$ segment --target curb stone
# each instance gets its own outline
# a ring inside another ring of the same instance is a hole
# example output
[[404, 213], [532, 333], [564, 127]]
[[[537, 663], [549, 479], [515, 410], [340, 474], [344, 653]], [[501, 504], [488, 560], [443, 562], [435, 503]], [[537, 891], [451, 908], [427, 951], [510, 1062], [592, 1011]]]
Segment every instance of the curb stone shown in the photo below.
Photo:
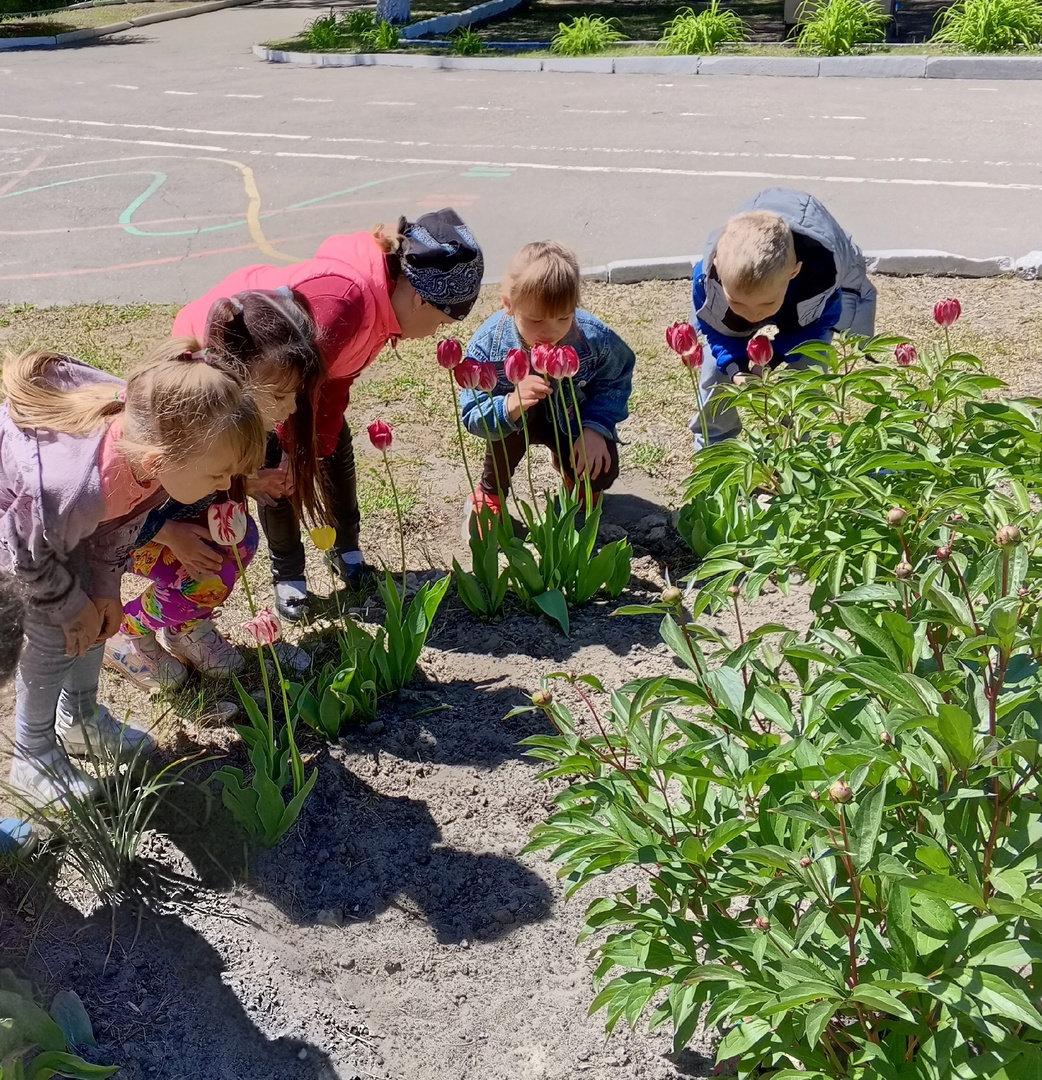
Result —
[[905, 276], [919, 275], [976, 278], [993, 277], [1011, 273], [1015, 270], [1016, 260], [1006, 256], [978, 259], [966, 257], [942, 251], [913, 249], [894, 249], [885, 251], [865, 253], [869, 272]]
[[[498, 58], [493, 56], [463, 57], [422, 54], [410, 56], [393, 53], [353, 54], [292, 52], [272, 49], [254, 44], [252, 53], [265, 62], [337, 67], [371, 66], [418, 67], [449, 70], [474, 69], [508, 71], [570, 72], [591, 74], [883, 78], [914, 78], [1042, 81], [1042, 57], [929, 57], [922, 55], [827, 57], [761, 57], [739, 56], [673, 57]], [[34, 39], [15, 39], [21, 48]], [[252, 3], [258, 0], [232, 0], [232, 3]], [[50, 45], [53, 39], [37, 39]], [[0, 40], [0, 48], [11, 47]]]
[[449, 34], [461, 28], [467, 27], [511, 10], [521, 4], [525, 0], [488, 0], [456, 13], [439, 16], [409, 24], [400, 30], [401, 37], [407, 40], [413, 40], [432, 34]]
[[[214, 0], [209, 3], [199, 4], [164, 12], [156, 12], [139, 16], [128, 21], [112, 23], [100, 27], [79, 29], [55, 36], [44, 37], [0, 38], [0, 51], [40, 48], [52, 48], [122, 32], [133, 28], [186, 18], [232, 7], [243, 6], [259, 2], [259, 0]], [[122, 4], [113, 3], [102, 5], [116, 7]]]
[[695, 260], [690, 257], [640, 259], [610, 262], [607, 266], [607, 281], [612, 284], [630, 284], [651, 280], [668, 281], [691, 277]]

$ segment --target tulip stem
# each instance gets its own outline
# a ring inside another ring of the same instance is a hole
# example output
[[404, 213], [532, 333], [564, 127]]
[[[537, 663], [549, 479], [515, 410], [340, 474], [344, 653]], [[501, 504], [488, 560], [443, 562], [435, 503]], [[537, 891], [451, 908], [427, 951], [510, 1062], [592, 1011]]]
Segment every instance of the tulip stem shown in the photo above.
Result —
[[469, 496], [476, 490], [470, 470], [464, 443], [464, 436], [459, 403], [455, 389], [455, 381], [451, 370], [448, 371], [450, 390], [454, 406], [458, 436], [462, 459], [469, 486]]
[[551, 424], [553, 429], [557, 457], [558, 469], [563, 479], [566, 464], [562, 454], [555, 401], [559, 389], [563, 400], [563, 391], [560, 380], [556, 380], [556, 387], [551, 379], [551, 385], [555, 387], [547, 402], [550, 409]]
[[[258, 658], [265, 694], [267, 713], [267, 727], [268, 757], [269, 765], [273, 767], [276, 756], [274, 725], [271, 689], [263, 654], [263, 648], [258, 641], [257, 646]], [[256, 619], [257, 611], [246, 577], [245, 569], [237, 545], [232, 543], [231, 547], [236, 562], [238, 577], [242, 583], [252, 617]], [[289, 716], [288, 707], [286, 711], [287, 721]]]
[[399, 497], [386, 450], [382, 450], [382, 453], [389, 480], [395, 507], [398, 525], [402, 570], [402, 602], [404, 606], [406, 593], [406, 556], [404, 526]]
[[238, 548], [238, 545], [233, 543], [231, 547], [237, 565], [238, 577], [242, 584], [251, 615], [254, 619], [257, 615], [257, 610], [246, 576], [245, 569], [242, 562]]
[[[573, 378], [569, 377], [568, 382], [575, 412], [575, 416], [579, 426], [579, 435], [578, 440], [581, 445], [585, 502], [585, 508], [587, 512], [592, 511], [592, 484], [589, 472], [589, 465], [583, 433], [581, 414]], [[575, 464], [573, 460], [572, 466], [574, 474]]]
[[533, 508], [535, 510], [537, 500], [534, 485], [531, 458], [531, 443], [529, 431], [527, 423], [526, 411], [522, 405], [520, 412], [525, 441], [526, 451], [526, 467]]
[[705, 413], [705, 408], [703, 402], [700, 383], [694, 368], [686, 366], [689, 373], [695, 394], [699, 418], [703, 440], [703, 449], [709, 446], [708, 418]]
[[[481, 417], [487, 440], [487, 454], [491, 456], [496, 480], [497, 494], [505, 504], [507, 491], [503, 484], [496, 455], [493, 446], [493, 440], [491, 430], [484, 413], [479, 408], [479, 413]], [[511, 492], [514, 497], [515, 507], [523, 522], [525, 517], [516, 493], [511, 486]], [[508, 475], [507, 479], [508, 485], [512, 481], [512, 477]], [[494, 400], [489, 394], [490, 403]]]

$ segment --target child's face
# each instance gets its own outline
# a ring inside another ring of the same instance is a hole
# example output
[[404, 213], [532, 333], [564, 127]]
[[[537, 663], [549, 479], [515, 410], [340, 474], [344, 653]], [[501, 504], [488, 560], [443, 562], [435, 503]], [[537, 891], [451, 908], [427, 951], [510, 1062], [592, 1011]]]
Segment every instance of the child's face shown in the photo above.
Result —
[[251, 389], [252, 395], [258, 409], [261, 413], [267, 430], [274, 430], [276, 426], [286, 421], [297, 410], [297, 396], [301, 388], [300, 380], [296, 378], [285, 379], [284, 373], [272, 368], [266, 370], [262, 368], [257, 376]]
[[171, 498], [185, 505], [190, 505], [216, 492], [228, 490], [239, 461], [229, 448], [216, 446], [203, 456], [176, 464], [161, 457], [157, 457], [145, 462], [146, 469], [160, 484]]
[[802, 264], [796, 263], [791, 273], [782, 275], [773, 282], [768, 282], [756, 291], [742, 291], [731, 288], [721, 279], [721, 284], [730, 309], [734, 314], [750, 323], [761, 323], [771, 318], [782, 308], [790, 281], [799, 273]]
[[514, 305], [505, 294], [503, 300], [504, 309], [513, 319], [524, 342], [531, 347], [539, 345], [557, 345], [568, 336], [574, 322], [575, 311], [553, 313], [548, 311]]

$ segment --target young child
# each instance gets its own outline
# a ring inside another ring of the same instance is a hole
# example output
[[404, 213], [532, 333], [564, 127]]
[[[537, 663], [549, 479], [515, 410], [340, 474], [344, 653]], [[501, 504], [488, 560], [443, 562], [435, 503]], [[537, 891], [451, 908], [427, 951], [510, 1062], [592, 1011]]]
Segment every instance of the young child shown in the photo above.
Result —
[[[214, 622], [217, 606], [226, 600], [238, 577], [234, 559], [211, 539], [206, 514], [216, 495], [187, 506], [171, 501], [150, 514], [137, 540], [130, 568], [154, 583], [126, 607], [119, 632], [106, 643], [104, 664], [145, 690], [176, 689], [186, 680], [189, 667], [209, 677], [227, 677], [243, 669], [245, 658], [219, 631]], [[284, 467], [265, 469], [245, 481], [245, 491], [267, 506], [283, 496], [314, 515], [322, 498], [317, 472], [315, 400], [326, 369], [314, 342], [314, 326], [289, 289], [247, 292], [215, 301], [207, 316], [204, 339], [208, 356], [238, 373], [260, 410], [271, 439], [278, 445], [278, 429], [287, 448]], [[284, 668], [301, 673], [311, 665], [308, 654], [282, 640], [275, 645]], [[257, 547], [257, 528], [251, 519], [244, 545], [250, 557]]]
[[[580, 307], [580, 271], [575, 253], [557, 242], [544, 241], [527, 244], [515, 256], [508, 269], [502, 295], [503, 309], [484, 322], [466, 348], [468, 359], [495, 364], [499, 379], [492, 393], [465, 389], [459, 394], [464, 423], [470, 433], [487, 440], [480, 484], [467, 501], [462, 535], [469, 539], [472, 514], [486, 506], [498, 514], [526, 448], [522, 413], [525, 417], [530, 442], [551, 448], [555, 467], [571, 485], [588, 473], [592, 490], [598, 495], [612, 485], [619, 474], [616, 426], [627, 418], [635, 356], [626, 343], [600, 320]], [[514, 387], [505, 375], [504, 361], [511, 350], [560, 345], [573, 347], [581, 365], [573, 380], [579, 404], [579, 417], [562, 381], [556, 394], [554, 384], [533, 371]], [[565, 461], [557, 460], [558, 444]]]
[[[420, 216], [414, 223], [400, 217], [395, 231], [376, 230], [328, 238], [311, 260], [288, 266], [251, 266], [233, 274], [178, 314], [173, 333], [200, 337], [212, 303], [218, 298], [253, 289], [287, 289], [315, 326], [315, 342], [329, 375], [320, 388], [317, 401], [318, 470], [328, 498], [321, 520], [337, 529], [330, 565], [350, 587], [359, 587], [367, 570], [360, 547], [360, 521], [351, 430], [345, 419], [352, 383], [389, 343], [433, 336], [442, 326], [466, 318], [478, 296], [483, 272], [483, 254], [472, 233], [454, 211], [447, 208]], [[304, 618], [308, 612], [304, 546], [300, 536], [299, 507], [281, 496], [260, 510], [260, 519], [270, 550], [278, 612], [289, 621]], [[283, 449], [276, 444], [269, 448], [268, 466], [277, 465]]]
[[[797, 345], [818, 340], [829, 341], [835, 331], [849, 330], [868, 337], [874, 333], [876, 291], [869, 281], [863, 253], [818, 200], [807, 193], [775, 187], [758, 193], [709, 240], [703, 259], [694, 267], [692, 322], [707, 341], [711, 355], [703, 366], [701, 385], [706, 406], [708, 436], [711, 443], [734, 437], [742, 430], [737, 410], [709, 407], [717, 387], [751, 378], [746, 352], [749, 341], [762, 328], [771, 324], [779, 331], [773, 341], [775, 362], [802, 369], [814, 361], [786, 354]], [[697, 413], [690, 423], [697, 449], [703, 445], [702, 425]]]
[[116, 631], [122, 617], [120, 583], [126, 557], [149, 510], [171, 497], [188, 505], [216, 490], [227, 489], [236, 475], [253, 473], [262, 461], [265, 437], [262, 417], [237, 376], [181, 342], [166, 345], [133, 370], [126, 382], [67, 357], [39, 351], [8, 359], [2, 376], [6, 403], [0, 409], [0, 570], [15, 575], [26, 595], [25, 643], [16, 674], [15, 742], [10, 787], [36, 805], [61, 804], [94, 793], [97, 782], [73, 765], [68, 755], [86, 756], [106, 746], [114, 755], [147, 753], [153, 743], [144, 732], [120, 724], [96, 698], [105, 639]]

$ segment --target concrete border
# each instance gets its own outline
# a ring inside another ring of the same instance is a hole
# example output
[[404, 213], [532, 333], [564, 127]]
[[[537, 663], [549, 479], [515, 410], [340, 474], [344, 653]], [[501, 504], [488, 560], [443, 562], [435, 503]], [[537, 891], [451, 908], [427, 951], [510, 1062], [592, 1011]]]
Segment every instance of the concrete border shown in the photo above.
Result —
[[[212, 1], [179, 9], [142, 15], [127, 21], [118, 22], [94, 28], [84, 28], [49, 37], [0, 38], [0, 51], [6, 51], [60, 47], [125, 31], [132, 28], [191, 17], [227, 8], [255, 3], [260, 0], [210, 0]], [[123, 0], [119, 3], [85, 6], [122, 6]], [[128, 2], [142, 2], [142, 0], [128, 0]]]
[[460, 12], [435, 17], [406, 25], [400, 28], [401, 38], [411, 40], [434, 34], [450, 34], [459, 29], [479, 23], [505, 13], [520, 5], [525, 0], [486, 0]]
[[265, 62], [337, 67], [382, 66], [562, 73], [732, 76], [967, 79], [980, 80], [1042, 80], [1042, 56], [940, 56], [883, 54], [843, 57], [670, 56], [566, 58], [562, 57], [526, 58], [484, 56], [468, 57], [394, 53], [312, 53], [270, 49], [263, 45], [254, 45], [253, 54]]
[[[981, 259], [968, 257], [938, 250], [920, 249], [884, 249], [864, 252], [869, 273], [881, 276], [909, 277], [918, 276], [964, 278], [988, 278], [1012, 275], [1027, 280], [1042, 280], [1042, 251], [1034, 251], [1022, 257], [999, 256]], [[582, 268], [582, 280], [618, 284], [634, 284], [647, 281], [668, 281], [689, 278], [701, 256], [661, 256], [663, 257], [614, 261], [605, 265]]]

